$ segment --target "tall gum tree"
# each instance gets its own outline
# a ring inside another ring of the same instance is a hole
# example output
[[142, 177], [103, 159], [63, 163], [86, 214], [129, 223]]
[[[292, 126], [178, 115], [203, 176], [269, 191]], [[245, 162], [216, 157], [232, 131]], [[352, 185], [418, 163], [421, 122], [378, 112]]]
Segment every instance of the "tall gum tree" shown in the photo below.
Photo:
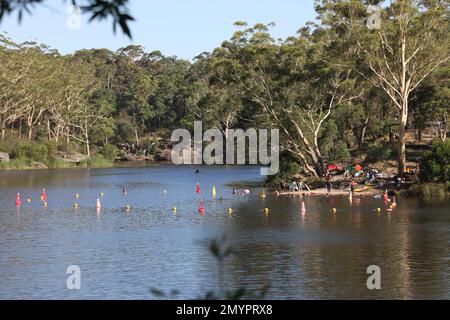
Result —
[[341, 0], [335, 1], [321, 0], [316, 2], [316, 8], [320, 15], [320, 19], [323, 27], [331, 27], [339, 32], [342, 40], [341, 47], [355, 54], [354, 59], [349, 64], [353, 63], [355, 70], [374, 85], [382, 89], [398, 112], [398, 125], [399, 129], [398, 148], [398, 174], [404, 174], [406, 167], [406, 128], [408, 123], [409, 107], [412, 94], [435, 70], [450, 59], [449, 44], [449, 0], [413, 0], [377, 1], [379, 6], [379, 23], [376, 28], [369, 28], [367, 24], [368, 19], [374, 18], [374, 11], [368, 10], [370, 2], [359, 0]]

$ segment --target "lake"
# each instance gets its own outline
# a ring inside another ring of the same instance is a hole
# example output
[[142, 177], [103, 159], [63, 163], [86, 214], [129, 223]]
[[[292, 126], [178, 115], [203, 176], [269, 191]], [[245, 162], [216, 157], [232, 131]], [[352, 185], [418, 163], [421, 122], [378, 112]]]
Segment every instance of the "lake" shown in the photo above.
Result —
[[[391, 213], [386, 212], [382, 198], [354, 198], [352, 203], [345, 197], [305, 196], [306, 213], [301, 212], [301, 198], [278, 197], [269, 194], [264, 201], [259, 195], [260, 190], [252, 189], [250, 195], [234, 195], [226, 183], [240, 181], [257, 181], [261, 178], [257, 167], [222, 166], [200, 167], [200, 174], [194, 174], [194, 167], [165, 165], [135, 168], [86, 169], [0, 172], [0, 299], [156, 299], [163, 298], [150, 293], [151, 288], [173, 293], [169, 298], [191, 299], [203, 297], [207, 292], [243, 288], [254, 290], [267, 286], [267, 299], [450, 299], [450, 201], [429, 201], [407, 198], [398, 198], [398, 207]], [[212, 239], [219, 239], [224, 248], [231, 248], [233, 253], [220, 264], [208, 249]], [[68, 290], [66, 269], [71, 265], [78, 265], [81, 271], [81, 290]], [[368, 277], [367, 268], [375, 264], [381, 269], [381, 290], [368, 290], [366, 283]], [[47, 190], [48, 206], [44, 207], [39, 198], [43, 187]], [[21, 193], [22, 205], [18, 209], [14, 204], [17, 192]], [[200, 199], [204, 200], [205, 213], [200, 215]], [[97, 197], [103, 206], [98, 213], [95, 207]], [[217, 190], [216, 201], [212, 196], [213, 184]], [[128, 195], [122, 196], [122, 186], [127, 187]], [[201, 186], [200, 196], [196, 192], [196, 182]], [[127, 204], [131, 207], [130, 211], [123, 210]], [[332, 215], [332, 208], [337, 208], [337, 213]], [[380, 206], [381, 213], [374, 212]]]

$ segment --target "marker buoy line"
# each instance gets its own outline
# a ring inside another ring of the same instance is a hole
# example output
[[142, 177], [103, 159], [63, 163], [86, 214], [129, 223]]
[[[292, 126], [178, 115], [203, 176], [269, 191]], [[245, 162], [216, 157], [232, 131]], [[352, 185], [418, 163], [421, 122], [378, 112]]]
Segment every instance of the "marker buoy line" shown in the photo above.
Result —
[[20, 193], [18, 193], [16, 198], [15, 205], [17, 206], [21, 206], [21, 202]]
[[96, 204], [96, 208], [99, 209], [101, 208], [101, 203], [99, 198], [97, 198]]
[[42, 190], [41, 198], [45, 203], [47, 200], [47, 196], [45, 188]]
[[200, 185], [198, 182], [196, 185], [196, 193], [199, 194], [200, 194], [201, 190]]

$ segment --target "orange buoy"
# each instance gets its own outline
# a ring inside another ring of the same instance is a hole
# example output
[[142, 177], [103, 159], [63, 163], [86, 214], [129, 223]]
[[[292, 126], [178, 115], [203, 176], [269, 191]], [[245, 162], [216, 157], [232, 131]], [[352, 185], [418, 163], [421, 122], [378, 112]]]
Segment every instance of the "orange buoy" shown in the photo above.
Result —
[[17, 196], [15, 203], [16, 206], [21, 206], [21, 202], [20, 193], [18, 193]]
[[205, 213], [205, 209], [203, 200], [201, 200], [200, 203], [199, 211], [202, 215], [203, 214]]
[[41, 200], [45, 202], [47, 201], [47, 196], [45, 188], [43, 188], [41, 196]]

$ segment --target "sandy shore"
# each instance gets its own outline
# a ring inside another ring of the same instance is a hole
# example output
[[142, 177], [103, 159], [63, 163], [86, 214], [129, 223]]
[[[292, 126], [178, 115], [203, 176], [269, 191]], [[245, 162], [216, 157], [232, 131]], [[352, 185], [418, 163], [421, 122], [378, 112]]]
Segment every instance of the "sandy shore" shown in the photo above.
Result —
[[[315, 189], [310, 192], [280, 192], [280, 195], [295, 195], [295, 196], [304, 194], [313, 195], [326, 196], [327, 194], [327, 189], [325, 188], [318, 188], [320, 189]], [[358, 197], [359, 196], [370, 196], [381, 195], [383, 194], [382, 190], [380, 190], [373, 188], [367, 188], [365, 189], [360, 191], [356, 190], [353, 195], [354, 196]], [[342, 190], [338, 189], [334, 189], [330, 192], [329, 196], [344, 196], [349, 194], [349, 192], [347, 191]]]

